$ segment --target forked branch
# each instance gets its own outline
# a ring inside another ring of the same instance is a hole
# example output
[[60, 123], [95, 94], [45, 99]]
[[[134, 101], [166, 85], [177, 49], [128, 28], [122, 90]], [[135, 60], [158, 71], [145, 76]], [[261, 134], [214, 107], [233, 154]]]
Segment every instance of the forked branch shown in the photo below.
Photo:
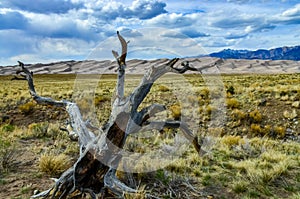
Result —
[[116, 91], [116, 95], [118, 99], [117, 103], [120, 103], [124, 97], [125, 73], [126, 63], [127, 47], [127, 43], [124, 38], [120, 35], [118, 31], [117, 30], [117, 35], [119, 40], [121, 44], [122, 50], [121, 55], [120, 57], [117, 51], [112, 50], [112, 52], [119, 66], [118, 71], [117, 87]]

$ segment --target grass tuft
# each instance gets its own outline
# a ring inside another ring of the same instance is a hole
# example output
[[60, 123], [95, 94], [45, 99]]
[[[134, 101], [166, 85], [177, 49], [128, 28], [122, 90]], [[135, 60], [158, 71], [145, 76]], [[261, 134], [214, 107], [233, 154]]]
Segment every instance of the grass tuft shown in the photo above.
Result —
[[51, 154], [44, 154], [40, 157], [39, 166], [40, 170], [43, 172], [52, 176], [55, 176], [61, 173], [67, 169], [68, 169], [70, 165], [70, 161], [68, 157], [66, 155], [62, 154], [57, 155]]
[[262, 115], [259, 110], [256, 109], [254, 110], [249, 113], [250, 121], [254, 123], [260, 123], [262, 120]]
[[32, 101], [26, 103], [24, 104], [18, 106], [20, 107], [18, 107], [21, 113], [25, 114], [26, 115], [27, 115], [33, 112], [36, 105], [36, 103]]

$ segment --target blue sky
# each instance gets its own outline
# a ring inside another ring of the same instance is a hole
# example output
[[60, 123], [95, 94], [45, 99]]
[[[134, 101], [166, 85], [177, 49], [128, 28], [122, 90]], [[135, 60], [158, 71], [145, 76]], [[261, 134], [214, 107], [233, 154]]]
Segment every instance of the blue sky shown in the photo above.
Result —
[[26, 63], [45, 63], [62, 60], [107, 59], [112, 59], [111, 50], [119, 50], [119, 45], [115, 35], [118, 29], [129, 41], [129, 58], [155, 58], [180, 56], [178, 57], [190, 56], [219, 51], [226, 48], [255, 50], [263, 48], [267, 49], [282, 46], [292, 46], [300, 44], [300, 2], [296, 0], [185, 0], [178, 1], [172, 0], [137, 0], [133, 1], [95, 0], [0, 0], [0, 65], [15, 65], [18, 59]]

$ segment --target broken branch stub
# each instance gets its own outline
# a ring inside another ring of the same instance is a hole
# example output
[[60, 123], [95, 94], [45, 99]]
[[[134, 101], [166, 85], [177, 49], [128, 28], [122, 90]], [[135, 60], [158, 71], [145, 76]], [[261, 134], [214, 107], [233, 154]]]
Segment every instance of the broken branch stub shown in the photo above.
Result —
[[99, 196], [105, 197], [106, 192], [103, 190], [109, 190], [109, 193], [121, 198], [124, 192], [136, 192], [136, 190], [127, 186], [118, 180], [115, 174], [122, 156], [122, 151], [128, 135], [134, 133], [147, 129], [156, 129], [162, 127], [177, 128], [181, 130], [186, 138], [193, 144], [197, 152], [201, 152], [201, 147], [197, 139], [189, 129], [186, 123], [179, 121], [148, 121], [152, 116], [166, 109], [164, 105], [154, 104], [139, 111], [138, 108], [150, 91], [155, 81], [163, 75], [169, 72], [178, 73], [184, 73], [187, 71], [195, 71], [196, 69], [189, 66], [188, 63], [182, 64], [183, 68], [175, 68], [174, 66], [179, 60], [178, 58], [172, 59], [166, 64], [155, 67], [151, 67], [145, 74], [138, 85], [131, 94], [126, 97], [124, 95], [126, 59], [128, 42], [117, 32], [117, 35], [122, 47], [121, 57], [116, 51], [111, 51], [119, 64], [116, 89], [116, 95], [109, 120], [105, 127], [100, 128], [92, 126], [95, 130], [103, 129], [98, 136], [88, 129], [89, 122], [85, 122], [76, 103], [66, 100], [58, 101], [47, 97], [39, 96], [35, 90], [33, 79], [33, 73], [26, 68], [22, 62], [18, 62], [21, 68], [16, 74], [22, 77], [15, 77], [11, 80], [18, 79], [27, 80], [29, 90], [32, 97], [38, 104], [64, 107], [69, 115], [70, 125], [72, 129], [71, 131], [77, 135], [80, 148], [80, 156], [77, 161], [71, 168], [64, 172], [50, 189], [39, 194], [32, 196], [34, 198], [42, 197], [65, 198], [76, 193], [89, 193], [93, 199]]

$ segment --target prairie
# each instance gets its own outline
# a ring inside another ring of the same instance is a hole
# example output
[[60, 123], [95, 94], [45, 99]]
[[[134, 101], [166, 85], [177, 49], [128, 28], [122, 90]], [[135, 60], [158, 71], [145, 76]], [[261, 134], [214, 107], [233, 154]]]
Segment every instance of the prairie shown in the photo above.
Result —
[[[124, 149], [137, 154], [146, 154], [130, 164], [135, 173], [118, 172], [119, 178], [129, 186], [139, 189], [141, 193], [133, 195], [127, 194], [125, 198], [145, 198], [145, 192], [159, 198], [282, 198], [299, 199], [300, 193], [300, 73], [293, 74], [278, 74], [208, 75], [203, 76], [192, 74], [181, 76], [167, 75], [155, 83], [143, 106], [152, 103], [164, 104], [168, 109], [157, 118], [185, 119], [202, 143], [203, 154], [198, 155], [191, 145], [181, 137], [180, 132], [168, 128], [157, 132], [141, 132], [141, 136], [137, 135], [129, 136]], [[25, 81], [11, 81], [12, 76], [0, 76], [1, 85], [0, 90], [0, 198], [28, 198], [35, 192], [47, 189], [54, 182], [50, 179], [57, 177], [77, 159], [78, 149], [76, 141], [72, 141], [62, 127], [67, 129], [65, 121], [68, 117], [63, 109], [46, 106], [37, 105], [31, 98]], [[48, 96], [58, 100], [65, 99], [72, 99], [77, 102], [85, 118], [90, 120], [92, 124], [103, 125], [109, 117], [116, 79], [115, 75], [90, 76], [86, 75], [34, 75], [36, 91], [43, 96]], [[130, 93], [139, 82], [141, 75], [126, 75], [126, 93]], [[169, 151], [170, 159], [165, 162], [156, 155], [162, 151]], [[153, 157], [158, 157], [158, 161], [154, 161]]]

